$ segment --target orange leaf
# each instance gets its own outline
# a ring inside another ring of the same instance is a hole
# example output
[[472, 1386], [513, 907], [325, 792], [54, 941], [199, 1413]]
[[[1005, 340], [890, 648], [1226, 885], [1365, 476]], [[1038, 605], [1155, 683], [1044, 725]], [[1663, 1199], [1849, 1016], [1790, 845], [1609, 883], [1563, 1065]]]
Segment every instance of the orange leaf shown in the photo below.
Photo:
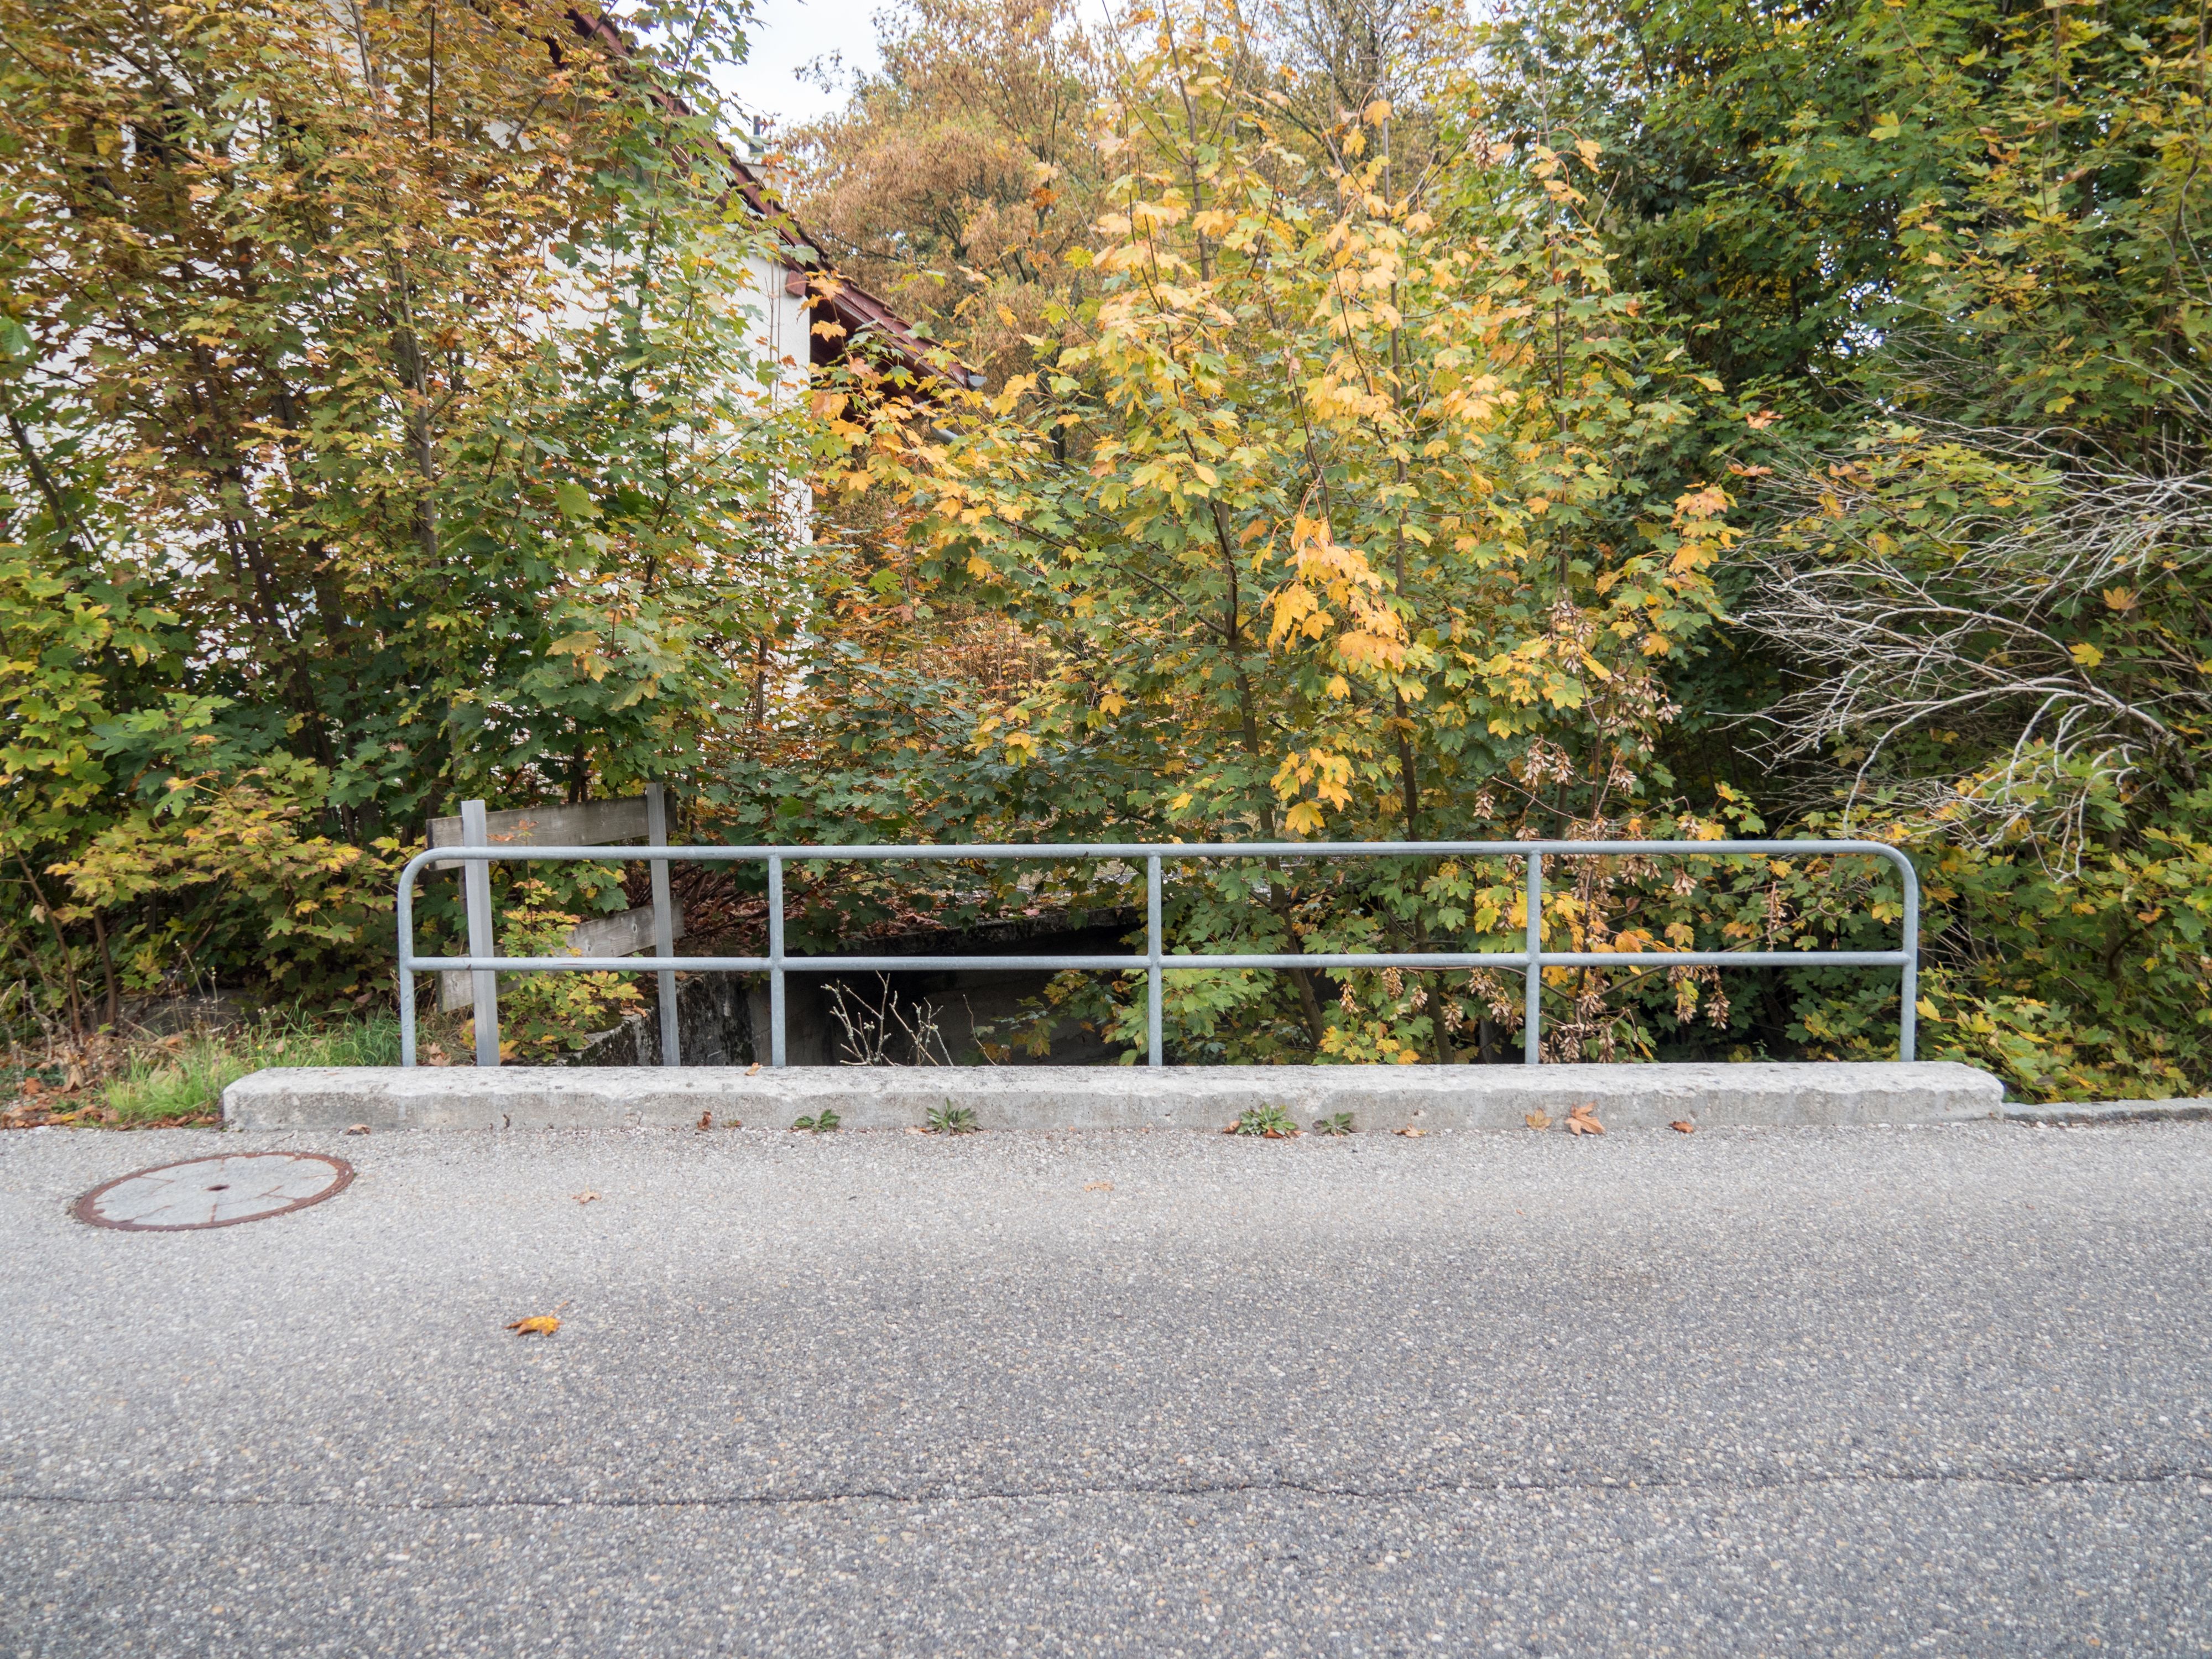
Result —
[[597, 1192], [586, 1190], [572, 1195], [576, 1202], [581, 1205], [598, 1200], [600, 1196]]
[[550, 1335], [559, 1328], [562, 1321], [550, 1314], [526, 1317], [509, 1325], [507, 1328], [525, 1335], [532, 1334]]
[[1686, 1134], [1693, 1133], [1696, 1127], [1693, 1122], [1687, 1121], [1674, 1121], [1668, 1127], [1680, 1133]]
[[1085, 1183], [1084, 1191], [1101, 1191], [1110, 1192], [1115, 1190], [1114, 1182], [1102, 1180]]
[[698, 1129], [703, 1131], [711, 1129], [713, 1125], [711, 1110], [702, 1112], [696, 1126]]
[[1425, 1129], [1419, 1127], [1404, 1127], [1395, 1132], [1399, 1135], [1408, 1138], [1421, 1138], [1428, 1133]]
[[1547, 1114], [1540, 1109], [1525, 1114], [1524, 1121], [1530, 1128], [1540, 1131], [1548, 1129], [1553, 1121]]

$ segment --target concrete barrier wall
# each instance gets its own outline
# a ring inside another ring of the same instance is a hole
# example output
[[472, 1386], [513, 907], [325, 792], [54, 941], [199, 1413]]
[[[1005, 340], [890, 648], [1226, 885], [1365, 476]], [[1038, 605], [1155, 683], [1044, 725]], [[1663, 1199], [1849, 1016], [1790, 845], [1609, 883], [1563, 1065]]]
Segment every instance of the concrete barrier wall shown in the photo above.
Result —
[[521, 1128], [696, 1126], [702, 1116], [779, 1129], [829, 1107], [853, 1130], [920, 1126], [931, 1110], [947, 1104], [972, 1110], [984, 1129], [1219, 1128], [1249, 1108], [1283, 1107], [1299, 1124], [1348, 1111], [1358, 1131], [1427, 1128], [1523, 1129], [1525, 1115], [1539, 1109], [1559, 1120], [1587, 1102], [1607, 1127], [1657, 1127], [1680, 1119], [1702, 1127], [1932, 1123], [1992, 1119], [2002, 1112], [2002, 1085], [1989, 1074], [1953, 1063], [1753, 1063], [1733, 1065], [1568, 1065], [1538, 1066], [793, 1068], [276, 1068], [251, 1074], [224, 1091], [225, 1121], [240, 1128]]

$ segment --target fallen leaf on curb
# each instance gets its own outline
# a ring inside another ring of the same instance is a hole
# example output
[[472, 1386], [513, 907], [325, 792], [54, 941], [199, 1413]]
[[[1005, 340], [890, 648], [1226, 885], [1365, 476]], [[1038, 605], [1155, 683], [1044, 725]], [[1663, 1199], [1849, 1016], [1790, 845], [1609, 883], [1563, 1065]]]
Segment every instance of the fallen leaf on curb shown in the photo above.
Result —
[[561, 1321], [551, 1314], [525, 1317], [506, 1328], [522, 1335], [536, 1334], [549, 1335], [559, 1329]]
[[1594, 1115], [1595, 1103], [1587, 1103], [1572, 1109], [1565, 1126], [1570, 1133], [1577, 1135], [1590, 1134], [1604, 1135], [1605, 1129]]
[[741, 1120], [732, 1118], [726, 1118], [722, 1121], [721, 1127], [726, 1129], [741, 1129], [744, 1126]]
[[575, 1201], [581, 1205], [599, 1200], [601, 1196], [595, 1191], [586, 1191], [573, 1195]]
[[350, 1126], [343, 1133], [350, 1136], [367, 1136], [370, 1132], [370, 1127], [365, 1123]]
[[1101, 1191], [1110, 1192], [1115, 1189], [1112, 1181], [1094, 1181], [1085, 1184], [1084, 1191]]
[[1685, 1134], [1694, 1133], [1696, 1127], [1693, 1122], [1687, 1121], [1674, 1121], [1668, 1125], [1672, 1129]]
[[1428, 1133], [1425, 1128], [1416, 1127], [1405, 1127], [1394, 1132], [1399, 1135], [1407, 1138], [1421, 1138]]
[[1524, 1115], [1524, 1121], [1528, 1127], [1537, 1131], [1547, 1130], [1553, 1121], [1547, 1114], [1540, 1109]]
[[750, 1077], [758, 1073], [762, 1068], [760, 1062], [757, 1061], [750, 1065], [745, 1074]]
[[709, 1110], [702, 1112], [696, 1127], [700, 1130], [704, 1131], [710, 1130], [713, 1126], [712, 1112]]

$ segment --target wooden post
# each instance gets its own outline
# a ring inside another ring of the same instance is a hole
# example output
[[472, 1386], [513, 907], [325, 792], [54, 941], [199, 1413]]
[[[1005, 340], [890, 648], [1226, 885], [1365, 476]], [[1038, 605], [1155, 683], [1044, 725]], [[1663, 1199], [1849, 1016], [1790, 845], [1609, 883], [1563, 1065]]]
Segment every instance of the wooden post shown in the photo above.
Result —
[[[470, 860], [462, 866], [469, 955], [474, 958], [497, 955], [495, 930], [493, 924], [489, 863]], [[474, 1012], [476, 1064], [480, 1067], [500, 1066], [496, 974], [488, 970], [471, 970]], [[461, 804], [464, 847], [489, 847], [485, 803], [480, 799]]]
[[[674, 933], [668, 862], [665, 860], [649, 860], [655, 954], [659, 958], [673, 958]], [[661, 1065], [672, 1067], [681, 1066], [677, 975], [672, 968], [664, 968], [658, 973]], [[648, 843], [658, 848], [669, 845], [664, 785], [656, 782], [645, 787]]]

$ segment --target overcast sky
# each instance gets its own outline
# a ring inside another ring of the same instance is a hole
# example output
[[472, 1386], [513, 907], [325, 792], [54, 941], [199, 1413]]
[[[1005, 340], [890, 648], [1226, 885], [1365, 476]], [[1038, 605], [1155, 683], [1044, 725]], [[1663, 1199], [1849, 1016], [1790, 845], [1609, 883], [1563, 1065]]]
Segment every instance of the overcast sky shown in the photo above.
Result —
[[[879, 64], [872, 16], [890, 0], [759, 0], [757, 21], [749, 33], [750, 59], [723, 78], [723, 84], [752, 114], [773, 118], [782, 131], [841, 107], [854, 73], [871, 71]], [[842, 57], [846, 72], [839, 91], [827, 94], [817, 85], [800, 79], [798, 72], [811, 61], [834, 52]]]
[[[872, 72], [881, 64], [873, 17], [878, 11], [895, 9], [899, 0], [757, 0], [757, 21], [749, 33], [749, 61], [719, 78], [753, 115], [772, 118], [781, 131], [842, 108], [847, 91], [859, 75]], [[834, 53], [842, 58], [843, 69], [833, 91], [825, 92], [816, 82], [799, 79], [799, 71], [812, 61]], [[1083, 9], [1094, 25], [1103, 23], [1110, 10], [1110, 0], [1088, 0]]]

